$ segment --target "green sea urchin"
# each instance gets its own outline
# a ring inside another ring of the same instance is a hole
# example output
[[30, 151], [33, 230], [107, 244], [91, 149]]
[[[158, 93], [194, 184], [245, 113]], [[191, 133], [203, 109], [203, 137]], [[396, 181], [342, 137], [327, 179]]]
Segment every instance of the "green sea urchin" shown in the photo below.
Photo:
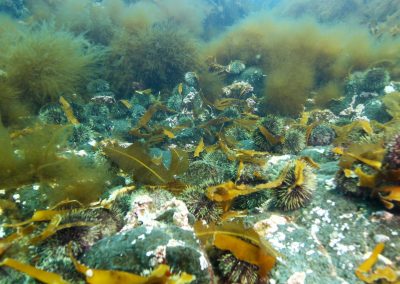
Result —
[[[273, 136], [278, 137], [282, 135], [284, 130], [284, 120], [278, 116], [272, 115], [268, 115], [262, 119], [259, 125], [263, 127]], [[278, 145], [274, 145], [269, 141], [265, 137], [257, 127], [253, 133], [253, 139], [257, 149], [261, 151], [276, 152]]]
[[[290, 166], [290, 168], [285, 180], [281, 186], [273, 190], [273, 203], [275, 207], [282, 209], [285, 211], [290, 211], [295, 210], [306, 205], [310, 200], [312, 196], [312, 192], [315, 190], [316, 184], [316, 177], [308, 165], [300, 168], [300, 173], [296, 175], [297, 169], [297, 162]], [[300, 183], [297, 175], [301, 175], [302, 180]]]
[[285, 136], [284, 144], [282, 149], [283, 153], [293, 154], [297, 154], [298, 153], [305, 148], [306, 144], [306, 142], [305, 133], [298, 129], [292, 128], [286, 132], [284, 138]]
[[222, 208], [216, 203], [211, 200], [207, 197], [202, 189], [198, 187], [190, 187], [183, 192], [178, 198], [182, 200], [186, 205], [190, 213], [194, 215], [197, 220], [205, 220], [207, 223], [219, 221], [223, 212]]
[[258, 270], [257, 266], [237, 259], [235, 256], [230, 253], [224, 253], [217, 260], [218, 264], [218, 268], [224, 281], [223, 283], [231, 283], [252, 284], [259, 283]]

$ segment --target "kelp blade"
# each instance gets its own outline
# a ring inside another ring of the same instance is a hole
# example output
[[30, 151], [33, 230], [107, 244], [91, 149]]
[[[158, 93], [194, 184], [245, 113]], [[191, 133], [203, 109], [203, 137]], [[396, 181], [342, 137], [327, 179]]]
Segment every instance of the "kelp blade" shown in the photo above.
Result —
[[194, 226], [196, 236], [207, 246], [215, 246], [222, 250], [228, 250], [240, 260], [257, 265], [259, 268], [259, 273], [261, 277], [265, 277], [275, 264], [278, 254], [266, 240], [262, 239], [258, 233], [253, 228], [246, 228], [241, 222], [226, 222], [220, 225], [212, 224], [206, 225], [201, 222], [196, 222]]
[[61, 276], [55, 273], [49, 272], [35, 268], [35, 267], [25, 264], [10, 258], [7, 258], [0, 263], [0, 266], [7, 266], [14, 269], [26, 274], [46, 284], [67, 284], [70, 282], [65, 281]]
[[168, 172], [166, 168], [161, 165], [159, 166], [152, 162], [151, 157], [147, 153], [143, 145], [139, 143], [135, 143], [126, 148], [117, 145], [113, 145], [105, 147], [104, 150], [105, 154], [123, 170], [128, 173], [133, 175], [136, 180], [144, 184], [157, 185], [162, 185], [174, 180], [174, 177]]

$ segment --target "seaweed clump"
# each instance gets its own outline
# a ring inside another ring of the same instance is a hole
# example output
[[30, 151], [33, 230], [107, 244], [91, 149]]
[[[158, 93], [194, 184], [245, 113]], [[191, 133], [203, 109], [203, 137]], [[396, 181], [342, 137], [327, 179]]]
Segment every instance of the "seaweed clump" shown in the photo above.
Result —
[[111, 63], [111, 68], [109, 72], [111, 79], [122, 92], [126, 93], [130, 91], [132, 82], [139, 81], [148, 87], [159, 89], [165, 87], [172, 87], [178, 83], [183, 77], [185, 72], [195, 69], [198, 64], [198, 52], [196, 44], [193, 38], [186, 32], [182, 29], [169, 22], [155, 24], [151, 27], [144, 29], [134, 33], [122, 32], [111, 42], [111, 54], [109, 59]]
[[69, 154], [64, 151], [67, 141], [72, 129], [68, 126], [55, 126], [47, 125], [46, 128], [28, 129], [14, 133], [9, 134], [7, 130], [2, 126], [0, 126], [0, 140], [2, 145], [0, 152], [2, 158], [0, 162], [0, 188], [12, 191], [22, 186], [38, 184], [43, 189], [51, 189], [46, 191], [49, 204], [53, 204], [65, 199], [74, 199], [86, 204], [91, 202], [97, 200], [106, 188], [107, 182], [110, 176], [107, 163], [99, 161], [93, 161], [73, 154]]
[[[0, 67], [4, 73], [4, 84], [2, 96], [0, 96], [1, 104], [7, 103], [7, 98], [9, 98], [12, 90], [19, 95], [12, 95], [22, 104], [28, 104], [29, 108], [37, 109], [45, 103], [52, 101], [57, 101], [59, 96], [63, 94], [72, 94], [79, 91], [85, 84], [85, 80], [91, 77], [95, 71], [95, 65], [103, 54], [99, 49], [93, 47], [82, 37], [77, 37], [66, 31], [59, 31], [54, 29], [51, 25], [44, 24], [35, 29], [19, 30], [19, 32], [8, 33], [4, 32], [0, 38], [0, 42], [4, 48], [4, 52], [0, 58]], [[12, 113], [8, 115], [12, 118]]]
[[264, 112], [296, 117], [303, 111], [308, 99], [313, 99], [321, 106], [326, 106], [331, 100], [340, 98], [344, 93], [343, 82], [350, 70], [364, 70], [383, 60], [390, 62], [389, 71], [396, 71], [396, 42], [383, 40], [378, 44], [365, 32], [360, 32], [355, 36], [350, 37], [339, 27], [328, 29], [319, 27], [314, 23], [305, 21], [293, 23], [289, 21], [276, 20], [264, 14], [252, 17], [233, 26], [221, 37], [210, 44], [206, 49], [207, 56], [215, 57], [222, 65], [226, 65], [232, 60], [241, 60], [248, 66], [255, 66], [261, 68], [266, 75], [264, 82]]

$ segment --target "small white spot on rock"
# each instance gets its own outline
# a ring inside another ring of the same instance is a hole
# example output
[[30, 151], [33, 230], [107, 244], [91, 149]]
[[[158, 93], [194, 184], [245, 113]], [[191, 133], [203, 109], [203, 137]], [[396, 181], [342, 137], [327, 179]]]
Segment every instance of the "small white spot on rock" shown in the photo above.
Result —
[[384, 91], [386, 94], [392, 93], [397, 91], [396, 90], [392, 84], [391, 84], [387, 86], [385, 86]]
[[89, 277], [93, 277], [93, 273], [94, 274], [92, 269], [88, 269], [85, 273], [86, 276]]
[[390, 239], [391, 238], [387, 236], [382, 234], [376, 234], [374, 237], [374, 241], [377, 243], [381, 243], [388, 242]]
[[296, 272], [292, 275], [291, 275], [287, 282], [287, 284], [304, 284], [305, 282], [306, 277], [306, 273], [304, 272]]
[[203, 254], [202, 252], [201, 255], [199, 259], [200, 263], [200, 266], [201, 270], [207, 269], [208, 267], [208, 262], [206, 258]]

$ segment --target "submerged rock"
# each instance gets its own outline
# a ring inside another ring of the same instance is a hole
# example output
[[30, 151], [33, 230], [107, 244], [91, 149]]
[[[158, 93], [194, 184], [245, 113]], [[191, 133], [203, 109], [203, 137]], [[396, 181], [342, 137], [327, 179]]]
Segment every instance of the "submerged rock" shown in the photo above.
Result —
[[93, 245], [90, 249], [83, 257], [81, 261], [90, 267], [98, 269], [115, 270], [130, 272], [143, 275], [149, 274], [152, 270], [160, 264], [166, 264], [170, 266], [173, 273], [177, 273], [184, 272], [195, 275], [197, 279], [192, 283], [210, 283], [209, 264], [192, 231], [185, 230], [173, 225], [164, 225], [162, 226], [141, 226], [126, 232], [115, 235], [111, 237], [105, 238]]

